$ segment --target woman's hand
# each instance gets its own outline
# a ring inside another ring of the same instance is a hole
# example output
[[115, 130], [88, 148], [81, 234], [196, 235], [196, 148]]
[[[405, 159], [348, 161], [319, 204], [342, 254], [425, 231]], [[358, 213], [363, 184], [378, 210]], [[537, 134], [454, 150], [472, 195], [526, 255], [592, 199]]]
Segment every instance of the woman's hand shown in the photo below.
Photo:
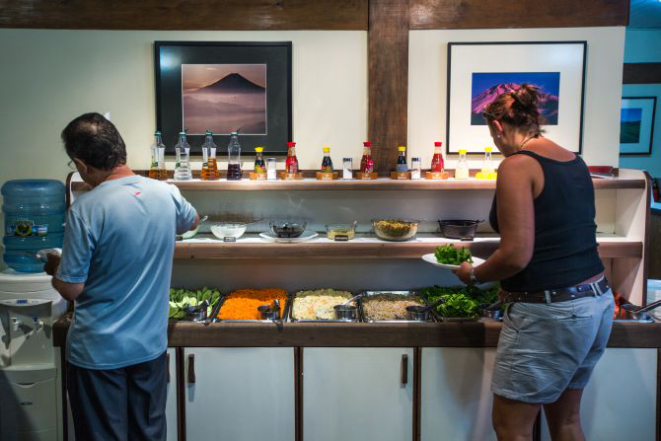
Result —
[[470, 275], [470, 273], [473, 268], [472, 264], [468, 262], [462, 262], [459, 268], [454, 270], [453, 271], [461, 281], [467, 285], [471, 285], [472, 281]]

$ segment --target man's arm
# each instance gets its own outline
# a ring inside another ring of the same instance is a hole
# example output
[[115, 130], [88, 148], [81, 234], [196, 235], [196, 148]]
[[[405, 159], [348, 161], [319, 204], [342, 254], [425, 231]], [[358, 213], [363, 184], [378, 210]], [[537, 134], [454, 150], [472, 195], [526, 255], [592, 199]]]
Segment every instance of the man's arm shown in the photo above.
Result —
[[65, 300], [72, 302], [82, 293], [84, 287], [84, 283], [69, 283], [59, 280], [55, 275], [59, 266], [61, 259], [59, 255], [49, 253], [47, 256], [48, 260], [44, 267], [45, 272], [52, 276], [52, 287], [57, 290]]

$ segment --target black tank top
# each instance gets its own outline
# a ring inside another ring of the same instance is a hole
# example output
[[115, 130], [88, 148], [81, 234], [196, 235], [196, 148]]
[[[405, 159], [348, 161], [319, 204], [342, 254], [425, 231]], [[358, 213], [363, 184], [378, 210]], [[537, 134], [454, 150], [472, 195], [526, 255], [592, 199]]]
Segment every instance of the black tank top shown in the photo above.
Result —
[[[572, 161], [562, 162], [544, 157], [529, 151], [520, 151], [515, 154], [523, 154], [537, 160], [544, 172], [544, 188], [538, 197], [534, 199], [535, 233], [535, 240], [532, 258], [527, 267], [517, 274], [501, 281], [502, 289], [513, 292], [530, 292], [562, 288], [575, 285], [596, 275], [603, 271], [604, 267], [597, 251], [595, 213], [596, 215], [594, 187], [587, 166], [578, 155]], [[490, 216], [490, 224], [495, 231], [499, 233], [497, 215], [497, 201], [494, 195]]]

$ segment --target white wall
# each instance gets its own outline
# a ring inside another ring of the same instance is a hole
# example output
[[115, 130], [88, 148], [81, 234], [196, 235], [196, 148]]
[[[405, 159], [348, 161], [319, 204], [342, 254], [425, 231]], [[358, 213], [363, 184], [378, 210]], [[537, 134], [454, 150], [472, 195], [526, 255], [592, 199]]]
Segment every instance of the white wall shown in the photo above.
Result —
[[[584, 110], [583, 157], [589, 165], [617, 165], [618, 161], [622, 71], [625, 27], [604, 27], [599, 28], [527, 29], [477, 30], [430, 30], [410, 32], [409, 53], [409, 99], [408, 129], [409, 157], [422, 157], [423, 165], [428, 167], [433, 153], [433, 141], [446, 141], [447, 42], [486, 41], [555, 41], [584, 40], [588, 42], [588, 52]], [[452, 169], [456, 156], [452, 156], [448, 162]], [[475, 158], [473, 167], [478, 168], [480, 161]]]
[[320, 166], [322, 145], [329, 145], [337, 162], [345, 155], [360, 159], [363, 142], [367, 135], [367, 34], [363, 31], [224, 32], [16, 30], [2, 29], [0, 35], [0, 184], [9, 179], [39, 177], [63, 179], [67, 172], [67, 159], [59, 138], [60, 132], [71, 119], [87, 111], [111, 112], [111, 118], [123, 136], [128, 148], [129, 165], [137, 169], [147, 169], [149, 162], [149, 150], [155, 125], [155, 96], [153, 54], [153, 41], [158, 40], [241, 41], [293, 41], [293, 137], [298, 145], [299, 162], [302, 168], [316, 168]]

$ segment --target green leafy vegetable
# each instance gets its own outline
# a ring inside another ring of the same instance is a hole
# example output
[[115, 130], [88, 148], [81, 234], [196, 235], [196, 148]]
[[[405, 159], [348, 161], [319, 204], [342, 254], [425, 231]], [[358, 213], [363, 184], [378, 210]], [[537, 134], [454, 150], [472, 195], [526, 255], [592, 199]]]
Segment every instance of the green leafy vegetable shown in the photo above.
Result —
[[209, 301], [208, 314], [210, 316], [214, 305], [217, 303], [220, 297], [220, 292], [215, 290], [204, 287], [203, 289], [196, 291], [191, 291], [184, 289], [170, 289], [169, 317], [175, 319], [180, 319], [184, 318], [184, 308], [190, 306], [196, 306], [207, 300]]
[[473, 286], [466, 286], [446, 287], [434, 286], [421, 289], [421, 295], [427, 304], [431, 304], [443, 298], [444, 302], [436, 308], [436, 312], [442, 317], [452, 317], [471, 318], [479, 316], [480, 308], [485, 305], [494, 303], [498, 298], [498, 285], [488, 289], [483, 289]]
[[435, 256], [438, 262], [444, 264], [451, 264], [458, 265], [465, 261], [473, 263], [471, 251], [467, 248], [463, 247], [461, 248], [457, 248], [452, 245], [444, 245], [436, 249]]

